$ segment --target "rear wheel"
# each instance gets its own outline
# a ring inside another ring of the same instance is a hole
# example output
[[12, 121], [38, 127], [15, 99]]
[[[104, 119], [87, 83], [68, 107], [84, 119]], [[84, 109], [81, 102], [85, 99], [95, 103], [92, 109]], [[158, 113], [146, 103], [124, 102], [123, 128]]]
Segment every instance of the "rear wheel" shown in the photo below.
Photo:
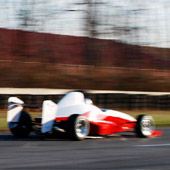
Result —
[[71, 138], [71, 139], [78, 140], [82, 140], [86, 138], [86, 136], [88, 136], [90, 128], [90, 126], [89, 122], [85, 116], [74, 114], [76, 115], [72, 115], [69, 119], [67, 123], [67, 130], [66, 130]]
[[145, 115], [139, 115], [137, 119], [136, 128], [136, 132], [139, 137], [147, 137], [151, 136], [154, 130], [154, 121], [152, 117], [153, 116]]
[[29, 134], [32, 130], [32, 121], [31, 117], [27, 112], [23, 111], [22, 111], [20, 119], [17, 125], [10, 129], [12, 133], [13, 134], [18, 137], [25, 137], [29, 135]]

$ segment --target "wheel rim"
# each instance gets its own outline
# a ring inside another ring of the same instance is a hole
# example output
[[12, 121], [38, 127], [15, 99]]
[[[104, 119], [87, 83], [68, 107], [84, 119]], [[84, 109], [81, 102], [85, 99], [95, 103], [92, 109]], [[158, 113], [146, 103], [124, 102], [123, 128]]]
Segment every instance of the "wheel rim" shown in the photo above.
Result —
[[89, 125], [87, 121], [85, 120], [87, 119], [82, 118], [78, 119], [78, 121], [76, 123], [76, 133], [78, 137], [83, 138], [87, 136], [88, 135]]
[[150, 136], [153, 132], [154, 128], [154, 124], [153, 120], [151, 116], [145, 116], [141, 122], [141, 130], [143, 134], [143, 135], [148, 136]]

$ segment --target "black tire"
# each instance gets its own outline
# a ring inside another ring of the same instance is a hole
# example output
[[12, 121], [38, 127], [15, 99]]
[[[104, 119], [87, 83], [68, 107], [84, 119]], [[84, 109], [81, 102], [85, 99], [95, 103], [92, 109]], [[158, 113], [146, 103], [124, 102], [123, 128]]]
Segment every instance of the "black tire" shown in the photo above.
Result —
[[86, 117], [82, 115], [75, 114], [75, 115], [70, 116], [70, 118], [68, 120], [67, 124], [67, 128], [66, 130], [69, 135], [70, 138], [74, 140], [83, 140], [87, 137], [85, 136], [88, 136], [90, 129], [90, 124]]
[[154, 130], [154, 121], [152, 117], [153, 116], [147, 115], [139, 115], [137, 119], [136, 128], [136, 133], [138, 137], [150, 137]]
[[31, 117], [27, 112], [23, 111], [22, 111], [20, 119], [18, 123], [15, 127], [10, 129], [10, 130], [12, 133], [14, 135], [18, 137], [27, 137], [30, 133], [32, 130], [32, 121]]

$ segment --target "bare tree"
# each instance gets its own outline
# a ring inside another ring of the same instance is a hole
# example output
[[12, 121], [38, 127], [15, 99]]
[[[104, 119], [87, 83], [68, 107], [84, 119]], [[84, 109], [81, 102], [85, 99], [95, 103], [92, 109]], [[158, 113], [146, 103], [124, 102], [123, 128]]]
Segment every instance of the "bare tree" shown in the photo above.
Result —
[[98, 15], [97, 17], [98, 8], [99, 8], [106, 3], [101, 0], [84, 0], [84, 1], [80, 3], [75, 3], [78, 5], [84, 5], [85, 7], [83, 13], [84, 11], [84, 29], [88, 38], [87, 39], [85, 46], [84, 53], [84, 58], [85, 64], [89, 65], [93, 65], [96, 66], [100, 65], [100, 54], [99, 56], [100, 50], [100, 45], [98, 39], [97, 41], [98, 33], [98, 25], [100, 24], [98, 21]]

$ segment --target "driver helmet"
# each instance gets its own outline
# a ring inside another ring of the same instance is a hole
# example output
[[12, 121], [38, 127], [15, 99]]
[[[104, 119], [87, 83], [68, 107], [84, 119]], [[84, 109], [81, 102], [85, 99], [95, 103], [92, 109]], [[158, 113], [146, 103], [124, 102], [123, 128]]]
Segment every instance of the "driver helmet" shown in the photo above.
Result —
[[85, 103], [87, 104], [91, 104], [92, 106], [93, 102], [91, 99], [87, 98], [85, 98]]

